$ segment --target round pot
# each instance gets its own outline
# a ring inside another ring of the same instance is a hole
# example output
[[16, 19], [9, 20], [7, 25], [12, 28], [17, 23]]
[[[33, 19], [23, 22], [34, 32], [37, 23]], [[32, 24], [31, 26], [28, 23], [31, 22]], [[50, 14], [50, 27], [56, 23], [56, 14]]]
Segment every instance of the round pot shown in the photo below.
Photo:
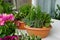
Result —
[[18, 29], [25, 30], [25, 23], [21, 21], [15, 21], [16, 24]]
[[27, 33], [30, 35], [41, 36], [39, 37], [43, 38], [47, 37], [51, 29], [51, 25], [49, 28], [36, 28], [26, 27]]

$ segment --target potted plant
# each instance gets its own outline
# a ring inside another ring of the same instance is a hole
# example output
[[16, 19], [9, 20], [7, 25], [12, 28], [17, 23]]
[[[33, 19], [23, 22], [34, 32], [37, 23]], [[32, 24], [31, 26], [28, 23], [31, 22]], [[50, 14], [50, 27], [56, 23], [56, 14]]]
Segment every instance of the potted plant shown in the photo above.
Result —
[[23, 21], [26, 16], [27, 16], [30, 10], [31, 6], [29, 4], [25, 4], [23, 5], [19, 8], [19, 9], [18, 13], [15, 14], [16, 22], [15, 22], [18, 26], [19, 29], [26, 29], [24, 28], [25, 24]]
[[42, 12], [40, 7], [38, 6], [36, 7], [32, 7], [29, 14], [27, 15], [24, 21], [26, 23], [26, 27], [25, 27], [29, 35], [41, 36], [39, 37], [43, 38], [46, 37], [46, 35], [47, 37], [51, 29], [51, 25], [50, 22], [51, 24], [51, 19], [50, 15], [45, 12]]
[[14, 18], [13, 14], [7, 14], [9, 15], [5, 14], [0, 14], [0, 38], [2, 38], [9, 35], [14, 35], [16, 27], [16, 25], [14, 23]]

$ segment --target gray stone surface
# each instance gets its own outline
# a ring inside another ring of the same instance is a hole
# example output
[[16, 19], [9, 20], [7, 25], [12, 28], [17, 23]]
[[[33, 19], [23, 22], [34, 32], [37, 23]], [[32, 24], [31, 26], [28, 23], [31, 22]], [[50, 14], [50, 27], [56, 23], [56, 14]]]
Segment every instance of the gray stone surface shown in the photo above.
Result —
[[49, 35], [48, 36], [48, 37], [41, 39], [44, 40], [60, 40], [60, 20], [57, 20], [53, 19], [51, 20], [55, 22], [50, 24], [52, 25], [52, 28]]

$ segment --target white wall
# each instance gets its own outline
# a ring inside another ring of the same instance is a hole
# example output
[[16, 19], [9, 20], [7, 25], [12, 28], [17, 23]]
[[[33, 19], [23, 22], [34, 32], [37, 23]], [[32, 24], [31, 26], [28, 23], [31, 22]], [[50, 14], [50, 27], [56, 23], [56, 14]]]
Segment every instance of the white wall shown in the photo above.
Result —
[[32, 0], [32, 5], [35, 6], [39, 3], [36, 2], [39, 0]]
[[[51, 11], [51, 0], [38, 0], [39, 5], [41, 5], [42, 9], [42, 11], [50, 13]], [[52, 1], [53, 1], [54, 0], [52, 0]]]
[[[40, 5], [42, 10], [42, 11], [50, 13], [51, 11], [51, 10], [55, 9], [55, 0], [32, 0], [32, 5], [33, 3], [36, 7], [36, 5]], [[34, 2], [35, 2], [35, 3], [34, 4]], [[52, 7], [52, 8], [51, 9], [51, 7]]]

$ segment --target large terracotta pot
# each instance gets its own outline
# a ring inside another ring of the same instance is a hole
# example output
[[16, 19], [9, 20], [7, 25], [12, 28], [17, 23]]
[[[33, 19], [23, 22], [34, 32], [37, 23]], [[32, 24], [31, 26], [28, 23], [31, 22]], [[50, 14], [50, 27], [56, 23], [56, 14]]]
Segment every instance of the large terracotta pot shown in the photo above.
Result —
[[51, 25], [49, 28], [37, 28], [25, 27], [29, 35], [41, 36], [39, 37], [43, 38], [47, 37], [51, 29]]
[[25, 23], [21, 21], [15, 21], [16, 24], [18, 29], [23, 30], [25, 30]]

